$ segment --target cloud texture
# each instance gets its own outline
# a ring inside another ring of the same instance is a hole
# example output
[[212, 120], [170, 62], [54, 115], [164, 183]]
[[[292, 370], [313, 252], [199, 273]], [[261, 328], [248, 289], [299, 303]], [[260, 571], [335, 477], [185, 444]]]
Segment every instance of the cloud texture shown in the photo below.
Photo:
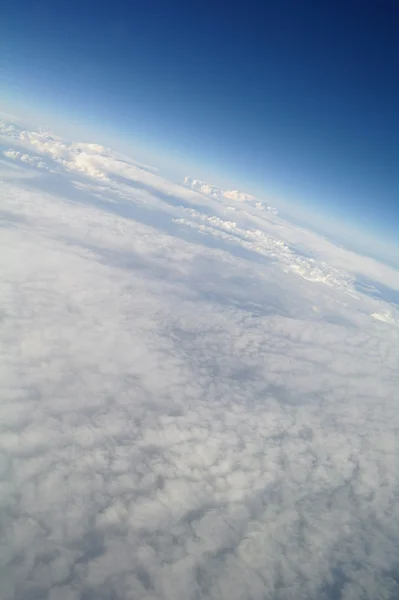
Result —
[[[398, 399], [396, 306], [356, 291], [354, 273], [338, 266], [340, 249], [329, 263], [297, 249], [305, 233], [294, 232], [273, 213], [258, 219], [256, 206], [233, 211], [218, 198], [210, 199], [165, 180], [148, 167], [138, 165], [96, 145], [75, 144], [34, 132], [19, 132], [6, 133], [5, 160], [22, 165], [24, 177], [16, 178], [14, 171], [1, 170], [0, 243], [1, 351], [0, 370], [0, 530], [1, 600], [109, 600], [134, 598], [139, 600], [392, 599], [399, 595]], [[27, 141], [48, 169], [20, 157], [30, 153], [12, 146]], [[384, 275], [394, 285], [396, 272], [381, 264]], [[352, 258], [366, 270], [368, 259]]]

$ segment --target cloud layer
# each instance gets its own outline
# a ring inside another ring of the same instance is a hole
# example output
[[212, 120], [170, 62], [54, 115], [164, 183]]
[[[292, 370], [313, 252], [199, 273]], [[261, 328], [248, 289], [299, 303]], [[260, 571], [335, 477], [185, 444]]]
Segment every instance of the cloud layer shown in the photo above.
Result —
[[398, 596], [399, 515], [397, 328], [377, 315], [395, 315], [395, 306], [354, 290], [353, 273], [308, 256], [274, 233], [282, 222], [272, 213], [258, 222], [250, 211], [246, 215], [171, 182], [98, 146], [66, 143], [47, 134], [33, 145], [48, 169], [20, 158], [27, 152], [9, 147], [3, 157], [33, 171], [19, 180], [2, 170], [0, 220], [0, 293], [2, 300], [0, 340], [0, 479], [0, 522], [1, 600], [44, 598], [50, 600], [108, 600], [131, 598], [142, 600], [391, 599]]

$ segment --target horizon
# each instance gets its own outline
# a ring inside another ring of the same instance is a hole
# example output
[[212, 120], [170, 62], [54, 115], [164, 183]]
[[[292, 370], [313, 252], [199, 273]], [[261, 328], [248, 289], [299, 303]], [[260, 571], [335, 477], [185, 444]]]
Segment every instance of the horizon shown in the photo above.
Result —
[[[393, 93], [399, 94], [399, 84], [394, 81], [395, 54], [394, 24], [399, 12], [391, 2], [361, 3], [352, 0], [333, 9], [311, 2], [302, 11], [289, 2], [263, 8], [250, 5], [248, 11], [258, 9], [259, 25], [250, 30], [247, 22], [241, 23], [233, 6], [230, 23], [233, 32], [242, 26], [242, 39], [237, 44], [223, 28], [216, 40], [211, 35], [223, 15], [217, 4], [208, 23], [204, 5], [197, 23], [187, 23], [188, 14], [178, 15], [178, 4], [171, 4], [168, 13], [156, 2], [154, 19], [145, 7], [133, 12], [125, 6], [114, 4], [112, 16], [100, 9], [95, 19], [83, 2], [78, 24], [74, 2], [66, 8], [61, 32], [59, 9], [45, 12], [18, 1], [5, 17], [2, 27], [6, 86], [2, 103], [5, 108], [17, 107], [38, 116], [40, 122], [44, 116], [54, 130], [86, 131], [95, 141], [110, 140], [114, 149], [131, 153], [138, 159], [153, 162], [168, 178], [177, 181], [188, 175], [222, 187], [236, 188], [297, 210], [301, 215], [315, 216], [318, 222], [335, 220], [367, 237], [371, 234], [385, 245], [398, 246], [396, 220], [399, 215], [399, 203], [394, 149], [399, 124]], [[198, 57], [198, 46], [205, 31], [212, 41], [212, 50], [204, 48], [201, 57], [202, 80], [193, 83], [187, 70]], [[171, 35], [186, 18], [186, 33], [174, 48]], [[20, 23], [18, 7], [22, 6], [31, 19]], [[153, 27], [150, 52], [145, 34], [146, 28]], [[253, 94], [244, 93], [244, 82], [252, 84]], [[266, 22], [271, 37], [264, 39], [262, 27]], [[229, 80], [240, 88], [229, 94]], [[17, 41], [22, 34], [27, 39], [23, 47]], [[165, 87], [165, 68], [171, 85]], [[271, 85], [260, 81], [268, 75]], [[247, 73], [251, 63], [257, 72]], [[125, 80], [131, 67], [131, 82]], [[278, 44], [286, 39], [284, 51]], [[97, 40], [92, 49], [88, 40]], [[143, 64], [136, 59], [142, 52]]]
[[14, 0], [0, 21], [0, 50], [3, 84], [0, 94], [0, 421], [0, 549], [2, 573], [0, 600], [399, 600], [399, 445], [399, 269], [397, 140], [399, 132], [399, 5], [396, 0], [298, 1], [233, 3], [197, 2], [102, 3], [84, 0], [56, 5], [46, 0]]
[[[384, 235], [374, 238], [372, 248], [369, 242], [369, 233], [358, 225], [347, 222], [340, 221], [337, 215], [331, 215], [322, 210], [320, 205], [310, 206], [304, 203], [300, 204], [293, 199], [288, 200], [269, 193], [261, 192], [255, 197], [275, 206], [284, 219], [319, 235], [358, 254], [375, 259], [399, 270], [399, 258], [397, 253], [399, 242], [397, 237], [388, 241]], [[180, 168], [177, 172], [173, 169], [176, 164], [175, 160], [166, 162], [153, 151], [134, 146], [122, 142], [112, 133], [102, 135], [93, 129], [76, 124], [71, 126], [71, 122], [44, 117], [39, 110], [33, 113], [31, 109], [25, 111], [23, 107], [19, 106], [19, 115], [2, 112], [0, 103], [0, 118], [5, 124], [18, 123], [29, 128], [33, 124], [39, 131], [43, 130], [72, 142], [100, 143], [113, 151], [124, 152], [138, 164], [144, 155], [146, 163], [152, 163], [151, 168], [174, 183], [184, 186], [184, 179], [188, 177], [196, 180], [200, 178], [187, 175], [188, 166], [184, 166], [180, 163]], [[201, 182], [211, 187], [215, 186], [215, 182], [220, 182], [218, 187], [222, 185], [224, 189], [231, 190], [234, 186], [229, 178], [216, 178]], [[239, 187], [239, 193], [247, 194], [250, 190]]]

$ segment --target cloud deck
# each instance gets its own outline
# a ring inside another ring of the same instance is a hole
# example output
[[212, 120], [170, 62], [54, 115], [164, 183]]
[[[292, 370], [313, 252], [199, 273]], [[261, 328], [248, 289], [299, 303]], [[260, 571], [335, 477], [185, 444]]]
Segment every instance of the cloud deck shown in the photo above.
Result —
[[[377, 599], [398, 597], [398, 517], [397, 307], [354, 290], [355, 269], [375, 269], [370, 259], [348, 255], [348, 270], [343, 269], [340, 247], [329, 261], [316, 256], [312, 269], [322, 269], [323, 278], [296, 272], [292, 265], [313, 265], [294, 249], [293, 238], [303, 241], [303, 232], [284, 225], [277, 214], [254, 205], [231, 211], [232, 197], [204, 198], [204, 193], [166, 182], [149, 167], [131, 164], [97, 146], [73, 144], [6, 126], [4, 160], [21, 166], [21, 176], [2, 164], [0, 263], [2, 309], [0, 337], [1, 360], [0, 517], [1, 600], [44, 598], [51, 600], [106, 600], [128, 598], [147, 600]], [[395, 270], [381, 264], [381, 279], [395, 286]]]

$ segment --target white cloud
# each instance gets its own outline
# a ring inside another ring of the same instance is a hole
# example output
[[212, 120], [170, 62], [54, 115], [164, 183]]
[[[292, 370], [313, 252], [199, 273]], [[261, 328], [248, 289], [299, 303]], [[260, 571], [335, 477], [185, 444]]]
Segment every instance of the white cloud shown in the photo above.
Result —
[[41, 158], [42, 157], [32, 155], [11, 149], [3, 151], [3, 156], [8, 159], [22, 162], [41, 169], [48, 169], [48, 168]]
[[[353, 278], [345, 269], [300, 255], [292, 243], [274, 233], [283, 221], [272, 214], [267, 223], [234, 211], [234, 222], [225, 216], [222, 205], [176, 185], [88, 146], [75, 154], [64, 140], [51, 141], [48, 136], [41, 144], [54, 143], [54, 151], [41, 151], [63, 169], [57, 177], [44, 171], [41, 185], [22, 178], [19, 185], [2, 175], [0, 257], [1, 330], [0, 335], [0, 483], [0, 559], [4, 568], [0, 599], [31, 598], [80, 600], [119, 598], [154, 600], [335, 598], [339, 588], [342, 599], [396, 597], [399, 529], [397, 428], [397, 330], [369, 317], [395, 310], [387, 302], [353, 291]], [[311, 270], [298, 277], [292, 266]], [[320, 275], [331, 282], [311, 284]], [[107, 177], [98, 179], [96, 168]]]
[[[241, 216], [245, 216], [247, 223], [250, 219], [253, 228], [261, 229], [266, 233], [289, 244], [303, 250], [321, 262], [329, 264], [340, 271], [346, 271], [355, 276], [365, 276], [370, 278], [394, 289], [399, 291], [399, 271], [370, 257], [361, 255], [341, 246], [318, 234], [305, 228], [291, 223], [277, 216], [279, 212], [273, 207], [269, 206], [258, 200], [253, 196], [236, 191], [224, 191], [212, 185], [207, 184], [203, 181], [185, 177], [183, 184], [207, 196], [221, 201], [226, 200], [235, 200], [245, 204], [245, 212], [241, 210]], [[258, 213], [264, 210], [264, 215]], [[225, 209], [232, 209], [226, 205]], [[250, 209], [258, 209], [254, 211]]]
[[221, 199], [233, 200], [239, 202], [247, 203], [260, 210], [267, 210], [276, 215], [278, 210], [265, 204], [255, 197], [255, 196], [241, 192], [238, 190], [223, 190], [213, 185], [208, 184], [201, 180], [193, 179], [189, 176], [184, 177], [184, 185], [207, 196], [220, 200]]
[[398, 322], [398, 320], [392, 315], [392, 311], [390, 310], [386, 310], [386, 311], [379, 313], [372, 313], [371, 316], [372, 317], [377, 320], [388, 323], [393, 324], [399, 323]]
[[21, 154], [20, 152], [13, 150], [7, 150], [9, 151], [4, 151], [3, 154], [6, 158], [11, 158], [9, 159], [15, 160], [19, 159], [19, 158]]
[[[137, 191], [137, 185], [147, 189], [150, 193], [144, 201], [153, 205], [153, 191], [169, 196], [171, 201], [181, 199], [190, 206], [199, 207], [209, 215], [210, 211], [219, 218], [224, 218], [225, 213], [233, 208], [236, 214], [235, 220], [240, 221], [241, 226], [249, 230], [261, 231], [270, 238], [283, 242], [300, 255], [304, 253], [320, 264], [324, 264], [340, 272], [348, 273], [352, 277], [365, 276], [395, 290], [399, 290], [399, 271], [374, 259], [360, 255], [341, 247], [320, 235], [298, 226], [294, 225], [279, 217], [276, 210], [252, 196], [235, 190], [223, 190], [199, 180], [186, 177], [184, 187], [175, 184], [158, 175], [153, 167], [147, 166], [97, 144], [69, 142], [48, 132], [36, 132], [3, 123], [0, 132], [12, 139], [14, 143], [23, 144], [25, 148], [34, 148], [45, 156], [50, 157], [49, 169], [55, 171], [62, 169], [93, 180], [100, 185], [110, 187], [109, 191], [128, 201], [133, 196], [131, 186], [135, 185], [134, 197], [144, 197], [143, 190]], [[236, 200], [236, 207], [228, 206], [227, 201]], [[25, 156], [32, 154], [26, 151]], [[159, 209], [159, 205], [153, 208]], [[303, 272], [302, 266], [299, 272]]]
[[235, 222], [223, 220], [215, 216], [209, 217], [191, 209], [185, 209], [193, 220], [187, 220], [183, 218], [175, 219], [176, 223], [207, 233], [217, 238], [225, 239], [246, 249], [264, 256], [277, 259], [290, 271], [307, 280], [346, 290], [349, 293], [356, 296], [354, 285], [355, 279], [352, 275], [311, 258], [302, 257], [296, 253], [286, 244], [282, 241], [266, 234], [262, 230], [240, 229]]
[[20, 128], [16, 125], [0, 120], [0, 135], [5, 136], [9, 138], [18, 139], [20, 134]]

